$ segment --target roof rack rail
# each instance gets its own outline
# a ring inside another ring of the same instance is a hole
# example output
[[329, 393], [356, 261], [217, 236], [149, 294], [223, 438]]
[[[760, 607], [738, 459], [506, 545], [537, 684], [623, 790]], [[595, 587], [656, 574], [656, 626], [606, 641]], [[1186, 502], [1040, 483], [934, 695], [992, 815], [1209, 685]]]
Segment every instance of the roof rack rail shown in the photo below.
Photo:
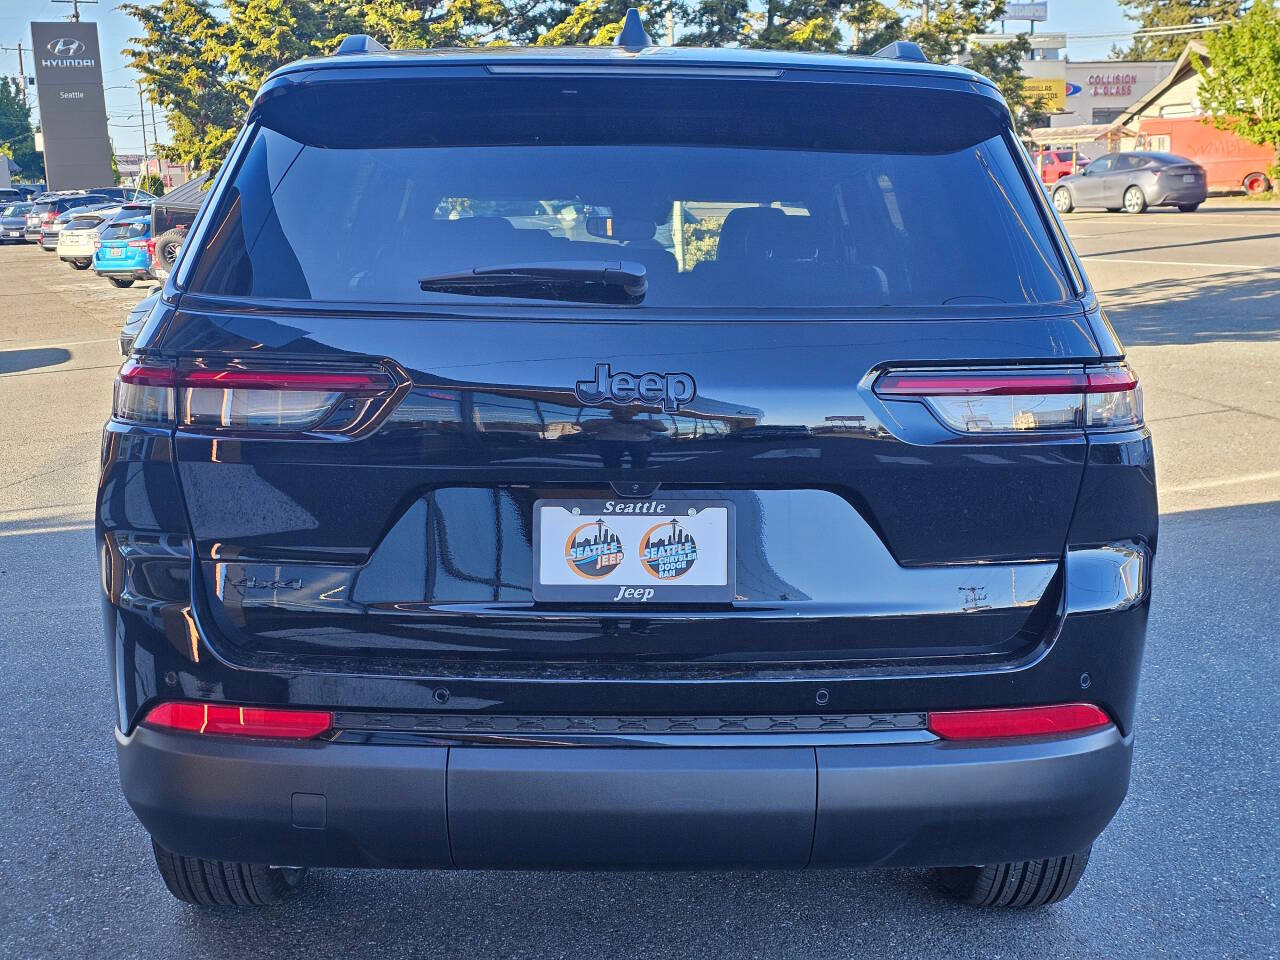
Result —
[[891, 43], [874, 52], [873, 56], [879, 58], [919, 62], [930, 62], [918, 43], [910, 41], [899, 40]]
[[352, 34], [345, 37], [341, 42], [334, 55], [347, 55], [369, 53], [389, 52], [387, 48], [369, 35], [363, 34]]

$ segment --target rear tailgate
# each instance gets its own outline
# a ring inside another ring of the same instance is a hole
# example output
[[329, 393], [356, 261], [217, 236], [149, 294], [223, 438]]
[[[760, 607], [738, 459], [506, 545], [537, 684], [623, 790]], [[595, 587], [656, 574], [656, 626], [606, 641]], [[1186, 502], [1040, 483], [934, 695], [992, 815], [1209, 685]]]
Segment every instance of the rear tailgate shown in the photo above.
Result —
[[[867, 70], [864, 84], [794, 70], [795, 79], [675, 78], [506, 76], [494, 69], [463, 79], [402, 71], [376, 85], [323, 80], [272, 87], [177, 280], [187, 291], [156, 355], [204, 386], [180, 402], [175, 458], [197, 551], [196, 609], [211, 641], [227, 659], [339, 669], [580, 671], [612, 664], [752, 664], [1009, 659], [1049, 637], [1059, 609], [1061, 557], [1086, 457], [1086, 438], [1077, 422], [1045, 431], [1035, 410], [1021, 410], [1006, 432], [986, 435], [991, 411], [976, 400], [951, 430], [918, 400], [878, 398], [871, 383], [887, 367], [1046, 365], [1077, 371], [1098, 356], [1061, 250], [994, 90], [968, 80], [896, 77]], [[659, 499], [727, 502], [733, 591], [713, 601], [653, 603], [635, 595], [534, 597], [537, 503]], [[621, 308], [542, 289], [481, 296], [426, 291], [418, 279], [504, 263], [587, 262], [640, 264], [649, 284], [641, 304]], [[240, 389], [259, 378], [298, 385], [297, 371], [314, 380], [269, 406]], [[348, 395], [336, 386], [320, 415], [306, 421], [306, 390], [347, 377], [366, 384]], [[937, 116], [927, 130], [901, 118]]]
[[[866, 374], [885, 362], [948, 360], [963, 349], [977, 362], [1020, 356], [1055, 361], [1091, 359], [1094, 348], [1080, 316], [1021, 319], [870, 322], [671, 324], [658, 338], [646, 325], [288, 317], [268, 323], [291, 355], [393, 361], [412, 385], [377, 432], [356, 440], [278, 440], [180, 428], [175, 453], [210, 608], [230, 654], [515, 660], [787, 661], [1008, 655], [1038, 641], [1057, 615], [1057, 572], [1086, 454], [1083, 434], [977, 441], [946, 432], [917, 402], [878, 400], [865, 385]], [[736, 504], [737, 600], [730, 608], [620, 609], [602, 603], [549, 607], [531, 598], [533, 505], [540, 498], [616, 499], [635, 490], [652, 496], [727, 499]], [[603, 411], [576, 400], [573, 384], [590, 378], [596, 361], [621, 371], [686, 370], [696, 379], [698, 398], [676, 414], [645, 413], [655, 426], [639, 469], [626, 452], [619, 460], [582, 425]], [[238, 342], [236, 331], [265, 323], [261, 317], [183, 313], [172, 332], [178, 343]]]

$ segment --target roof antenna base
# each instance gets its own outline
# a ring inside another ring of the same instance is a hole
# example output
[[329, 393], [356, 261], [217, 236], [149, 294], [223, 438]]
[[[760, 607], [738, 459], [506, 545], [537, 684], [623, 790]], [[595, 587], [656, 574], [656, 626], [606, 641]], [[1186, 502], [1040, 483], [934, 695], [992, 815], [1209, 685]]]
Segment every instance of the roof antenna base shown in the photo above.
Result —
[[621, 30], [613, 42], [614, 46], [630, 50], [637, 50], [657, 46], [645, 29], [638, 9], [633, 7], [627, 10]]
[[899, 40], [891, 43], [874, 52], [873, 57], [879, 58], [918, 62], [930, 62], [918, 43], [910, 41]]

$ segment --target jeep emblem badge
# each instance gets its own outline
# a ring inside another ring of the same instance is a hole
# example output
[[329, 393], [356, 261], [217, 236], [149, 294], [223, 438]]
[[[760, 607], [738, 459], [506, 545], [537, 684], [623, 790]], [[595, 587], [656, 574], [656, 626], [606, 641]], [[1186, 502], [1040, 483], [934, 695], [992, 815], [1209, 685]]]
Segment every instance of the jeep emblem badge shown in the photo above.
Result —
[[577, 381], [574, 392], [580, 401], [589, 405], [597, 405], [605, 403], [659, 405], [667, 412], [674, 412], [691, 403], [696, 396], [696, 383], [690, 374], [681, 372], [671, 373], [648, 372], [639, 374], [625, 372], [611, 373], [609, 363], [596, 363], [594, 380]]

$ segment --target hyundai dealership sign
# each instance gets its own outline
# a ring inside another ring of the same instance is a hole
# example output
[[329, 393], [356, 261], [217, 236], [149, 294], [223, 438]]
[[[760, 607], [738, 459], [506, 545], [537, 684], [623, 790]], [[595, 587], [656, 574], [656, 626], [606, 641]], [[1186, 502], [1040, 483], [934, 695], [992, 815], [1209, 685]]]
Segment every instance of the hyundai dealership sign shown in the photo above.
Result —
[[109, 186], [113, 180], [97, 26], [90, 22], [32, 22], [31, 27], [48, 189], [59, 190]]

